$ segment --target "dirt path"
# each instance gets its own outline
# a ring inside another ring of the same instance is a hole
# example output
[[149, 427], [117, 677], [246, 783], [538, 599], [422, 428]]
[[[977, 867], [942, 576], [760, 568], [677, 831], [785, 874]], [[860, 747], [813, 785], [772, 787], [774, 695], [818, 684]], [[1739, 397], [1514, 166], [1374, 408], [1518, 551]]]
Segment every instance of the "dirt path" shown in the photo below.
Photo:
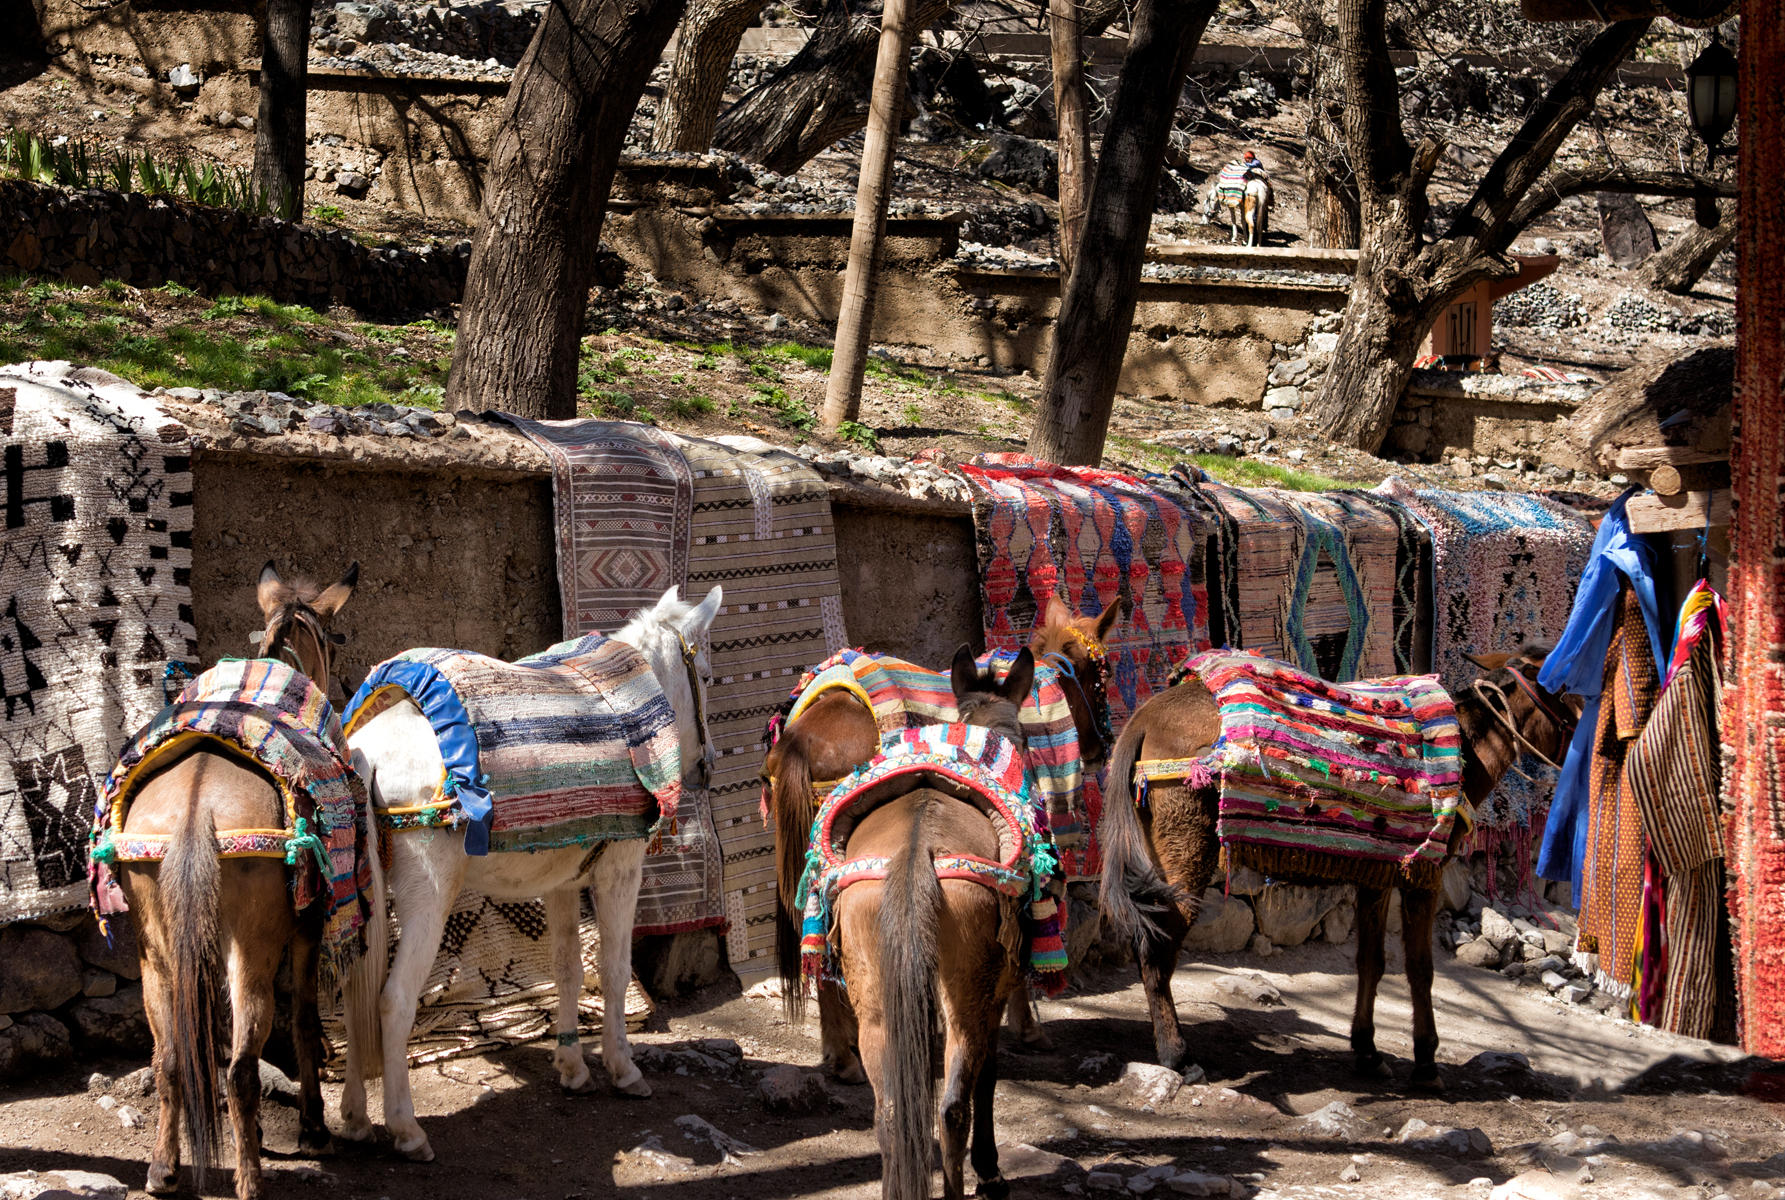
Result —
[[[1449, 1089], [1440, 1098], [1406, 1093], [1394, 1083], [1362, 1084], [1349, 1073], [1350, 948], [1310, 944], [1267, 960], [1226, 958], [1185, 965], [1175, 987], [1193, 1056], [1208, 1077], [1143, 1110], [1145, 1088], [1122, 1082], [1128, 1061], [1149, 1062], [1151, 1041], [1138, 987], [1126, 971], [1108, 973], [1041, 1009], [1058, 1050], [1034, 1056], [1003, 1052], [996, 1121], [1006, 1170], [1020, 1195], [1167, 1194], [1311, 1197], [1488, 1197], [1491, 1184], [1548, 1165], [1538, 1196], [1779, 1199], [1785, 1192], [1785, 1107], [1740, 1093], [1749, 1068], [1732, 1049], [1672, 1037], [1563, 1003], [1442, 957], [1436, 995]], [[766, 1112], [758, 1087], [766, 1068], [816, 1062], [816, 1026], [790, 1027], [775, 1000], [741, 996], [733, 984], [667, 1007], [634, 1042], [657, 1095], [646, 1101], [559, 1094], [546, 1045], [443, 1062], [414, 1071], [417, 1110], [440, 1158], [425, 1167], [396, 1161], [383, 1150], [346, 1149], [330, 1159], [273, 1158], [273, 1196], [384, 1200], [577, 1200], [611, 1193], [704, 1200], [775, 1196], [865, 1200], [877, 1194], [878, 1166], [867, 1088], [830, 1085], [828, 1106], [802, 1115]], [[75, 1168], [101, 1172], [141, 1187], [155, 1106], [125, 1077], [93, 1090], [76, 1074], [14, 1089], [0, 1108], [0, 1170]], [[1389, 976], [1378, 1009], [1379, 1040], [1405, 1078], [1410, 1051], [1405, 979]], [[295, 1145], [296, 1114], [275, 1099], [264, 1108], [267, 1146], [277, 1154]], [[123, 1128], [116, 1104], [143, 1110], [144, 1128]], [[205, 1193], [227, 1196], [227, 1174], [216, 1174]], [[117, 1078], [141, 1064], [100, 1064]], [[328, 1087], [331, 1120], [340, 1088]]]

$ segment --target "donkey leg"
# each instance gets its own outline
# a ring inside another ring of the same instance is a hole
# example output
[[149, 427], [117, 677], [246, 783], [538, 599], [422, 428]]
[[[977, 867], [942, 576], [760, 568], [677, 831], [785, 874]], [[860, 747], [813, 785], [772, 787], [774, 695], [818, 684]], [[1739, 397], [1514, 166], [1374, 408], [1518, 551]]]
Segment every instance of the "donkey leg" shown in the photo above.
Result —
[[326, 1124], [320, 1078], [320, 1057], [322, 1034], [318, 995], [320, 976], [320, 943], [317, 929], [300, 929], [292, 944], [293, 1016], [293, 1034], [300, 1092], [300, 1127], [298, 1147], [301, 1152], [323, 1154], [332, 1152], [333, 1144]]
[[1053, 1051], [1055, 1045], [1040, 1023], [1032, 992], [1027, 983], [1019, 985], [1009, 998], [1006, 1011], [1008, 1028], [1018, 1039], [1019, 1045], [1024, 1049], [1037, 1052]]
[[556, 1047], [553, 1056], [561, 1087], [568, 1091], [585, 1092], [593, 1090], [593, 1081], [582, 1051], [578, 1030], [579, 1002], [585, 979], [579, 932], [579, 889], [574, 884], [546, 893], [543, 899], [551, 948], [553, 975], [557, 998]]
[[1431, 994], [1434, 970], [1432, 940], [1438, 895], [1437, 891], [1404, 887], [1401, 891], [1403, 914], [1402, 936], [1405, 955], [1405, 970], [1411, 995], [1413, 1018], [1413, 1040], [1415, 1063], [1410, 1081], [1414, 1086], [1441, 1091], [1443, 1084], [1434, 1061], [1439, 1040], [1436, 1029]]
[[817, 988], [821, 1038], [821, 1065], [825, 1071], [841, 1082], [851, 1084], [861, 1084], [869, 1082], [857, 1044], [860, 1036], [856, 1013], [846, 993], [832, 981], [820, 981]]
[[1358, 937], [1357, 968], [1358, 977], [1351, 1034], [1351, 1043], [1355, 1058], [1355, 1071], [1361, 1075], [1383, 1077], [1389, 1073], [1383, 1057], [1376, 1049], [1374, 1037], [1374, 1008], [1377, 989], [1385, 968], [1384, 941], [1390, 893], [1389, 889], [1367, 888], [1359, 886], [1357, 890]]
[[[989, 974], [969, 969], [968, 963], [943, 963], [940, 978], [946, 1028], [944, 1048], [944, 1083], [940, 1106], [940, 1146], [944, 1194], [947, 1200], [961, 1200], [964, 1196], [964, 1169], [971, 1135], [976, 1123], [974, 1105], [981, 1074], [989, 1060], [995, 1059], [999, 1022], [1004, 1006], [985, 990], [996, 977], [996, 967]], [[990, 1174], [997, 1174], [994, 1144]], [[959, 971], [965, 978], [950, 978]], [[983, 1175], [976, 1156], [976, 1171]]]
[[603, 1060], [612, 1085], [624, 1095], [647, 1099], [653, 1091], [632, 1059], [625, 1026], [624, 998], [632, 977], [631, 936], [641, 882], [646, 843], [641, 839], [610, 844], [597, 858], [594, 876], [600, 937], [600, 967], [603, 998]]
[[[273, 1026], [275, 999], [275, 979], [287, 938], [280, 936], [243, 937], [237, 928], [227, 929], [229, 986], [233, 1023], [230, 1060], [227, 1070], [229, 1108], [236, 1145], [235, 1192], [239, 1200], [257, 1200], [264, 1193], [261, 1165], [261, 1134], [258, 1116], [261, 1088], [259, 1067], [260, 1053]], [[271, 898], [271, 903], [286, 904], [283, 885]]]
[[993, 1107], [998, 1072], [995, 1026], [990, 1032], [989, 1048], [973, 1087], [973, 1106], [971, 1162], [980, 1182], [975, 1194], [988, 1200], [1006, 1200], [1010, 1192], [1009, 1182], [1001, 1176], [993, 1119]]
[[[180, 1162], [182, 1096], [164, 1008], [171, 1002], [171, 990], [154, 954], [144, 953], [142, 978], [145, 1010], [153, 1038], [153, 1070], [158, 1106], [156, 1135], [145, 1190], [154, 1196], [172, 1195], [177, 1191]], [[150, 935], [145, 928], [143, 935], [146, 950]]]
[[461, 889], [467, 863], [461, 848], [435, 831], [403, 832], [394, 843], [394, 864], [389, 886], [398, 922], [402, 932], [380, 1001], [383, 1048], [383, 1102], [386, 1125], [400, 1154], [414, 1161], [433, 1161], [434, 1151], [415, 1117], [406, 1049], [422, 989], [437, 954], [451, 902]]
[[1136, 937], [1136, 957], [1155, 1035], [1157, 1061], [1167, 1069], [1177, 1070], [1182, 1067], [1187, 1051], [1171, 988], [1171, 982], [1189, 925], [1174, 907], [1156, 917], [1157, 931], [1150, 936], [1144, 932]]

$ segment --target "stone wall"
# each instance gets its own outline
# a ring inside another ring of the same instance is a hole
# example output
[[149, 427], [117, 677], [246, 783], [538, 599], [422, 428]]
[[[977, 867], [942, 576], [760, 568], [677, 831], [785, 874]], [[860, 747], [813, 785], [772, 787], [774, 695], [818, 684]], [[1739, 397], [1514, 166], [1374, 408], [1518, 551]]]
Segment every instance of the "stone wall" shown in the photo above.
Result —
[[71, 191], [13, 180], [0, 181], [0, 267], [55, 276], [83, 286], [114, 278], [139, 287], [154, 287], [172, 281], [209, 295], [252, 293], [319, 308], [341, 303], [367, 315], [408, 316], [441, 309], [456, 301], [464, 286], [470, 244], [416, 249], [366, 247], [347, 235], [229, 209], [112, 191]]
[[83, 911], [0, 927], [0, 1057], [0, 1079], [16, 1078], [75, 1056], [94, 1057], [111, 1054], [142, 1055], [152, 1048], [144, 1013], [136, 944], [126, 921], [116, 927], [115, 944], [108, 944], [93, 920]]
[[95, 5], [86, 0], [34, 0], [45, 44], [55, 53], [72, 50], [89, 57], [116, 58], [138, 62], [154, 78], [165, 79], [170, 71], [184, 65], [197, 74], [208, 75], [260, 57], [259, 14], [262, 5], [255, 0], [126, 0], [122, 3]]

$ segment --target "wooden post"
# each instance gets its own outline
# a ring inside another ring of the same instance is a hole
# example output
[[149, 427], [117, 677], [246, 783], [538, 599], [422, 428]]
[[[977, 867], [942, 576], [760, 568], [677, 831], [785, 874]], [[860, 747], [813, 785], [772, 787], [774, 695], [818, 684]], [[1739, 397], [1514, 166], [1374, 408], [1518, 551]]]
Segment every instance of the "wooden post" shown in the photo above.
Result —
[[1785, 981], [1779, 968], [1785, 933], [1785, 819], [1778, 798], [1785, 771], [1785, 631], [1785, 574], [1779, 549], [1785, 536], [1785, 513], [1778, 484], [1785, 448], [1785, 339], [1785, 294], [1776, 283], [1785, 276], [1785, 166], [1785, 93], [1777, 84], [1785, 61], [1785, 0], [1749, 0], [1743, 7], [1739, 70], [1740, 77], [1737, 382], [1732, 419], [1733, 528], [1729, 588], [1731, 634], [1721, 736], [1734, 755], [1724, 782], [1731, 928], [1740, 1001], [1741, 1044], [1750, 1055], [1785, 1056]]
[[898, 123], [906, 94], [911, 31], [908, 25], [910, 0], [886, 0], [861, 166], [851, 244], [822, 419], [823, 427], [833, 430], [858, 416], [868, 346], [872, 328], [881, 262]]
[[1091, 151], [1081, 18], [1078, 0], [1049, 0], [1050, 43], [1057, 122], [1057, 144], [1059, 172], [1059, 219], [1058, 252], [1062, 293], [1069, 282], [1082, 236], [1091, 185]]

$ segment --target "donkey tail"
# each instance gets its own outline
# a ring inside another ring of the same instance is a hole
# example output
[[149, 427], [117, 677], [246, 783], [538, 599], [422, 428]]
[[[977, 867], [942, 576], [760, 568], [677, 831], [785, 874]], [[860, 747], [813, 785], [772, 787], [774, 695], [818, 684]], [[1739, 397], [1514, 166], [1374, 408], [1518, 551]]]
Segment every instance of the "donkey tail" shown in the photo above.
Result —
[[170, 922], [174, 992], [168, 1037], [157, 1049], [172, 1056], [174, 1072], [179, 1084], [196, 1185], [201, 1187], [220, 1140], [215, 1035], [220, 978], [219, 929], [220, 867], [213, 818], [195, 791], [177, 825], [158, 873], [161, 907]]
[[365, 782], [367, 801], [364, 814], [367, 852], [370, 858], [371, 893], [364, 952], [348, 973], [344, 986], [344, 1015], [348, 1046], [363, 1080], [377, 1079], [382, 1076], [383, 1058], [380, 1002], [388, 971], [389, 951], [389, 919], [387, 913], [385, 876], [381, 861], [375, 767], [361, 751], [353, 751], [353, 766]]
[[1113, 748], [1107, 770], [1102, 812], [1097, 830], [1103, 865], [1098, 904], [1103, 918], [1120, 937], [1151, 937], [1158, 930], [1151, 914], [1160, 912], [1175, 900], [1175, 892], [1158, 870], [1137, 812], [1131, 778], [1145, 734], [1143, 721], [1129, 720]]
[[783, 998], [791, 1018], [797, 1022], [803, 1016], [804, 1000], [800, 959], [801, 925], [798, 892], [805, 862], [809, 834], [815, 814], [810, 767], [797, 737], [784, 736], [770, 754], [772, 785], [770, 800], [775, 824], [777, 899], [775, 922], [777, 969], [783, 984]]
[[924, 826], [929, 804], [916, 808], [907, 846], [890, 864], [884, 885], [880, 913], [880, 974], [887, 1033], [882, 1070], [890, 1111], [885, 1113], [884, 1197], [888, 1200], [928, 1200], [931, 1180], [931, 1153], [936, 1113], [932, 1067], [932, 1037], [935, 1024], [938, 927], [943, 894]]

